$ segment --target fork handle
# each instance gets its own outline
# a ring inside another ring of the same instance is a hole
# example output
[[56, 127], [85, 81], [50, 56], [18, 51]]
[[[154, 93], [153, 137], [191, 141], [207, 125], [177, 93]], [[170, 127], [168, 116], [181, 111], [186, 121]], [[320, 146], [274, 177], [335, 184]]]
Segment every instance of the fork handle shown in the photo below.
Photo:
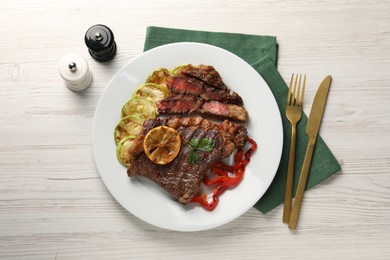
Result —
[[306, 186], [308, 176], [311, 164], [312, 158], [313, 153], [316, 139], [314, 138], [309, 138], [309, 140], [301, 172], [297, 189], [295, 196], [295, 199], [291, 214], [289, 223], [288, 227], [291, 229], [296, 229], [297, 224], [301, 207], [302, 205], [303, 197]]
[[289, 155], [288, 168], [286, 182], [285, 194], [284, 199], [283, 221], [283, 223], [289, 224], [289, 221], [292, 208], [292, 201], [293, 185], [294, 175], [295, 155], [296, 133], [296, 124], [293, 124], [292, 127], [291, 139]]

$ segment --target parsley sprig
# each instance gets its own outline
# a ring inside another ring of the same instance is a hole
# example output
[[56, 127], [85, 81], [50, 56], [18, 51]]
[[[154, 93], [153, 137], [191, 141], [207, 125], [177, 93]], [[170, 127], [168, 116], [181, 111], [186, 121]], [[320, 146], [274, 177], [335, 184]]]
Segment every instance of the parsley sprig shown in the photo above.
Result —
[[201, 155], [197, 152], [204, 152], [208, 153], [212, 151], [214, 148], [216, 140], [213, 140], [205, 138], [199, 140], [195, 138], [192, 138], [189, 142], [193, 149], [190, 152], [188, 159], [189, 163], [195, 164], [198, 163], [201, 157]]

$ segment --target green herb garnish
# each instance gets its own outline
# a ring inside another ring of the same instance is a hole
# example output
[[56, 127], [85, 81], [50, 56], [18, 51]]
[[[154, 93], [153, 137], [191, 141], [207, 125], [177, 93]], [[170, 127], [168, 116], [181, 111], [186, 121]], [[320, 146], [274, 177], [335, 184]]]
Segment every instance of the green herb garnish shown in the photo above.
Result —
[[208, 153], [212, 151], [215, 145], [215, 140], [211, 140], [206, 138], [203, 139], [202, 138], [195, 149], [201, 151], [208, 152]]
[[193, 148], [190, 152], [188, 159], [189, 162], [193, 164], [198, 163], [201, 156], [199, 153], [196, 153], [199, 151], [208, 153], [212, 151], [215, 145], [216, 140], [212, 140], [205, 138], [198, 140], [194, 138], [192, 138], [189, 143]]
[[201, 156], [200, 156], [193, 148], [190, 152], [188, 159], [188, 161], [189, 163], [194, 164], [198, 163]]
[[190, 145], [194, 148], [196, 148], [198, 145], [200, 141], [201, 140], [198, 140], [194, 138], [192, 138], [189, 143], [190, 143]]

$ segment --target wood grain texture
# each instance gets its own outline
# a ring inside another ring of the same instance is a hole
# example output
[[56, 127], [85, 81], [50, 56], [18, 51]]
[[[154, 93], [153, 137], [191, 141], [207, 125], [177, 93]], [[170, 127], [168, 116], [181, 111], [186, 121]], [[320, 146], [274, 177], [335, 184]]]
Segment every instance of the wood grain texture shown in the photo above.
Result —
[[[296, 259], [390, 259], [390, 102], [390, 1], [273, 1], [269, 0], [187, 1], [117, 1], [109, 5], [104, 1], [0, 1], [0, 8], [0, 149], [0, 259]], [[307, 73], [308, 79], [304, 109], [307, 114], [317, 86], [325, 75], [332, 74], [333, 81], [320, 133], [343, 167], [342, 171], [305, 194], [298, 231], [292, 233], [282, 222], [282, 206], [265, 215], [252, 209], [234, 221], [218, 228], [204, 232], [182, 233], [167, 231], [149, 225], [131, 215], [114, 200], [102, 182], [95, 166], [91, 145], [92, 124], [95, 107], [104, 88], [113, 75], [131, 59], [142, 52], [146, 27], [150, 25], [216, 31], [235, 32], [277, 36], [280, 47], [278, 69], [287, 83], [292, 73]], [[85, 93], [78, 94], [68, 91], [58, 73], [58, 60], [67, 53], [77, 53], [87, 58], [94, 77], [92, 85]], [[107, 24], [115, 34], [118, 50], [115, 60], [107, 64], [100, 64], [91, 60], [83, 41], [84, 32], [93, 24]]]

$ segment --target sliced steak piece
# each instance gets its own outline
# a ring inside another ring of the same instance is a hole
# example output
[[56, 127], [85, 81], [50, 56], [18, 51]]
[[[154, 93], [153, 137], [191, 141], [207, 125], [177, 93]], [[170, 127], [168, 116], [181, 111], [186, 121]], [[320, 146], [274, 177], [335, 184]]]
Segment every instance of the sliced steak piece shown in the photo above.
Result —
[[241, 97], [235, 92], [231, 92], [231, 94], [229, 90], [223, 90], [208, 86], [204, 86], [203, 92], [200, 96], [205, 100], [208, 101], [215, 100], [213, 101], [218, 101], [223, 103], [227, 103], [239, 105], [243, 105], [243, 101]]
[[192, 95], [178, 94], [172, 94], [167, 97], [163, 100], [157, 103], [157, 108], [159, 113], [180, 114], [189, 114], [199, 110], [203, 102], [203, 100], [198, 98], [198, 97]]
[[179, 94], [171, 94], [163, 100], [159, 101], [157, 104], [158, 113], [163, 114], [191, 114], [196, 112], [205, 115], [216, 118], [223, 119], [229, 119], [235, 121], [245, 122], [248, 118], [248, 113], [244, 107], [232, 104], [222, 103], [218, 101], [209, 101], [205, 102], [202, 98], [191, 95]]
[[231, 104], [227, 104], [216, 101], [210, 101], [204, 103], [199, 111], [202, 114], [208, 115], [221, 118], [224, 119], [230, 119], [239, 121], [244, 122], [248, 119], [248, 112], [242, 107], [237, 105]]
[[[149, 160], [145, 154], [141, 153], [131, 164], [127, 171], [129, 177], [136, 176], [143, 176], [153, 181], [181, 203], [186, 204], [190, 202], [195, 195], [199, 192], [203, 178], [208, 171], [210, 167], [222, 158], [223, 139], [219, 131], [215, 129], [203, 129], [199, 127], [187, 126], [189, 127], [181, 126], [176, 129], [181, 136], [182, 142], [181, 149], [177, 157], [171, 162], [165, 165], [156, 164]], [[202, 152], [199, 157], [198, 161], [194, 162], [188, 159], [193, 149], [189, 142], [194, 138], [199, 141], [204, 138], [215, 141], [212, 152]], [[144, 127], [148, 128], [152, 125], [163, 123], [162, 121], [152, 122], [148, 122]]]
[[175, 76], [177, 77], [173, 77], [166, 83], [169, 89], [172, 93], [185, 94], [199, 96], [202, 94], [205, 83], [195, 78], [179, 76]]
[[203, 64], [196, 66], [191, 65], [193, 64], [190, 64], [183, 66], [176, 71], [177, 76], [186, 76], [193, 77], [199, 79], [212, 86], [219, 89], [228, 89], [228, 88], [222, 80], [222, 79], [220, 75], [214, 67], [209, 65], [203, 65]]
[[212, 100], [219, 101], [223, 103], [229, 103], [238, 105], [242, 105], [243, 101], [241, 97], [235, 92], [231, 92], [230, 90], [226, 89], [219, 89], [209, 85], [202, 81], [198, 79], [190, 77], [182, 76], [171, 77], [166, 83], [169, 89], [172, 93], [179, 94], [183, 94], [199, 96], [205, 100]]

